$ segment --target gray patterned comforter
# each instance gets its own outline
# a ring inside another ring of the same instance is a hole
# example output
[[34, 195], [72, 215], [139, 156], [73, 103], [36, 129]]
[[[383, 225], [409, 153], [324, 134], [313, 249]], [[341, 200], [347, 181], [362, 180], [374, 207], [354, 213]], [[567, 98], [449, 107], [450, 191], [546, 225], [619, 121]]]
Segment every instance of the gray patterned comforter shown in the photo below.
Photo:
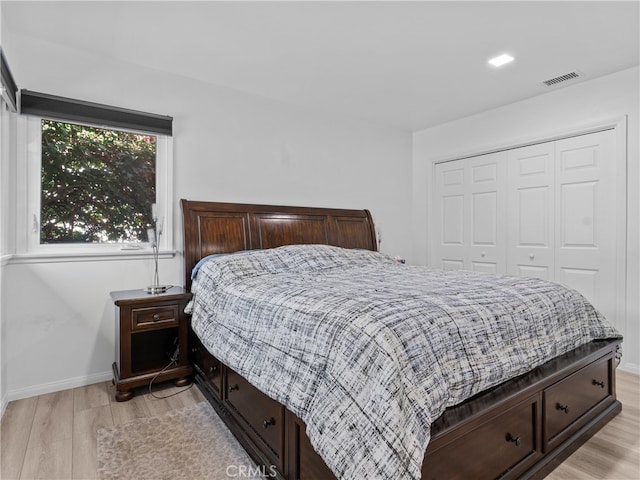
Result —
[[464, 272], [450, 272], [401, 265], [383, 254], [361, 250], [348, 250], [321, 245], [307, 246], [298, 245], [215, 257], [202, 265], [194, 281], [193, 329], [211, 353], [304, 420], [311, 443], [339, 479], [417, 479], [430, 434], [430, 425], [444, 409], [592, 340], [620, 336], [580, 294], [559, 285], [535, 279]]

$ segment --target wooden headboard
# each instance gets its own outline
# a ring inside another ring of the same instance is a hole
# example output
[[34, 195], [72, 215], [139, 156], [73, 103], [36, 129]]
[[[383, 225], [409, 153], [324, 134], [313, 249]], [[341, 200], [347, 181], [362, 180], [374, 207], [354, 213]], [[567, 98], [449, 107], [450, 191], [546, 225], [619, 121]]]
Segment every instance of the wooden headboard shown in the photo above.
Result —
[[362, 248], [377, 251], [375, 229], [369, 210], [358, 210], [278, 206], [192, 201], [182, 199], [184, 234], [185, 279], [187, 290], [191, 285], [191, 271], [198, 261], [207, 255], [255, 249], [264, 249], [293, 244], [326, 244], [348, 248]]

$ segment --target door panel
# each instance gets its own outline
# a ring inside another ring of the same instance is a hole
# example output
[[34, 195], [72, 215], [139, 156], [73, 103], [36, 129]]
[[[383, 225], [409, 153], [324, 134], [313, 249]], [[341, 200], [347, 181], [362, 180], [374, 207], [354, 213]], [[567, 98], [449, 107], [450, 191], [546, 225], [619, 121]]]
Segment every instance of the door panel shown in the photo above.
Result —
[[550, 216], [550, 198], [552, 194], [550, 186], [536, 186], [538, 187], [519, 188], [516, 193], [517, 231], [517, 244], [523, 247], [529, 246], [535, 247], [551, 248], [550, 242], [551, 237], [549, 229], [552, 224]]
[[598, 225], [597, 212], [598, 182], [586, 182], [559, 185], [561, 203], [559, 224], [560, 228], [560, 248], [582, 247], [591, 248], [598, 248], [596, 242], [596, 233]]
[[476, 262], [472, 262], [472, 270], [475, 271], [479, 272], [495, 274], [498, 273], [497, 270], [497, 265], [494, 263]]
[[472, 244], [475, 246], [489, 246], [496, 247], [498, 242], [497, 237], [497, 210], [498, 206], [497, 201], [497, 192], [484, 192], [472, 194], [471, 199], [472, 233]]
[[555, 227], [559, 237], [556, 253], [555, 273], [556, 281], [578, 290], [607, 317], [613, 320], [616, 314], [615, 302], [617, 289], [615, 271], [616, 233], [616, 190], [615, 186], [616, 170], [614, 132], [611, 130], [555, 141], [556, 168], [556, 188], [557, 194]]
[[476, 157], [468, 160], [470, 182], [466, 188], [469, 205], [469, 216], [467, 222], [470, 230], [469, 261], [472, 270], [494, 273], [506, 273], [506, 251], [503, 239], [506, 231], [506, 194], [505, 190], [507, 157], [505, 151]]
[[442, 198], [442, 244], [447, 245], [462, 246], [464, 243], [464, 195], [450, 195]]
[[475, 158], [437, 164], [435, 168], [435, 192], [434, 199], [435, 227], [434, 262], [446, 270], [462, 269], [502, 273], [506, 272], [506, 253], [503, 241], [506, 221], [506, 201], [504, 185], [506, 178], [506, 152], [479, 156]]
[[464, 187], [466, 179], [465, 164], [463, 160], [438, 164], [435, 169], [435, 189], [434, 208], [435, 212], [434, 257], [436, 264], [447, 270], [454, 270], [465, 269], [468, 255], [467, 247], [468, 239], [468, 233], [465, 224], [466, 212], [467, 208]]
[[509, 150], [507, 173], [508, 179], [507, 196], [508, 200], [507, 263], [508, 273], [552, 280], [554, 260], [554, 190], [553, 186], [554, 166], [554, 145], [547, 143]]
[[545, 266], [517, 265], [517, 269], [515, 274], [519, 276], [536, 278], [546, 280], [551, 280], [553, 273], [549, 267]]
[[462, 270], [464, 269], [464, 262], [459, 260], [452, 260], [442, 259], [441, 262], [442, 269], [446, 271], [449, 270], [449, 271]]

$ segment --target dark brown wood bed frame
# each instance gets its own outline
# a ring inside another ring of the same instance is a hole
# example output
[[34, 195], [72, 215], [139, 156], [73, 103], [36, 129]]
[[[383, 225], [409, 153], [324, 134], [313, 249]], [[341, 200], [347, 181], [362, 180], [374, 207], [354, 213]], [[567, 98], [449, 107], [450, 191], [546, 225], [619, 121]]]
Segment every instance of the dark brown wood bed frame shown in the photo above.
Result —
[[[593, 341], [524, 374], [446, 410], [432, 425], [430, 441], [423, 460], [422, 479], [543, 478], [621, 410], [621, 404], [616, 398], [615, 381], [616, 353], [620, 340]], [[191, 270], [200, 259], [209, 254], [269, 248], [290, 244], [329, 244], [349, 248], [377, 249], [374, 225], [369, 211], [204, 202], [183, 200], [185, 281], [189, 289]], [[191, 331], [190, 340], [190, 356], [199, 388], [267, 477], [302, 480], [335, 478], [322, 459], [314, 450], [306, 435], [304, 422], [282, 405], [263, 394], [242, 377], [211, 355]]]

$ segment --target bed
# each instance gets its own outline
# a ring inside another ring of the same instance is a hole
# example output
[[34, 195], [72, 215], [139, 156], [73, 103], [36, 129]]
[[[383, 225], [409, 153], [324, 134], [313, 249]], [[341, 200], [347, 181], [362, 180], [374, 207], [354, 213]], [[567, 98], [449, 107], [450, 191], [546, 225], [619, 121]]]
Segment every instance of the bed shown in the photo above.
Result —
[[[502, 381], [476, 381], [473, 388], [459, 382], [461, 403], [448, 404], [456, 398], [448, 384], [445, 402], [429, 414], [418, 409], [402, 421], [396, 421], [416, 398], [418, 380], [398, 381], [406, 376], [387, 371], [386, 364], [368, 358], [360, 371], [371, 372], [372, 366], [385, 373], [382, 390], [402, 390], [404, 397], [386, 404], [384, 398], [367, 393], [365, 401], [345, 401], [332, 393], [334, 387], [323, 385], [322, 395], [307, 398], [307, 392], [317, 388], [316, 382], [303, 383], [322, 356], [313, 356], [299, 383], [291, 383], [286, 377], [288, 358], [280, 359], [262, 346], [277, 330], [285, 328], [294, 339], [294, 330], [305, 330], [277, 312], [270, 316], [259, 312], [255, 321], [245, 321], [248, 330], [238, 330], [247, 311], [236, 307], [239, 321], [219, 324], [230, 333], [222, 344], [230, 348], [213, 348], [207, 331], [203, 303], [192, 319], [190, 355], [199, 387], [266, 476], [292, 479], [335, 478], [334, 472], [345, 478], [399, 478], [447, 478], [541, 478], [622, 409], [615, 395], [615, 368], [621, 340], [614, 330], [603, 329], [592, 341], [567, 346], [560, 354], [536, 363], [536, 368], [523, 370], [521, 365], [515, 377]], [[249, 269], [245, 277], [255, 278], [253, 262], [278, 275], [263, 296], [279, 297], [283, 306], [287, 301], [282, 285], [296, 278], [287, 265], [292, 262], [302, 266], [304, 282], [323, 276], [317, 287], [306, 290], [305, 296], [330, 297], [323, 289], [334, 271], [321, 262], [335, 262], [363, 270], [362, 290], [376, 290], [374, 263], [381, 262], [411, 293], [415, 271], [389, 263], [394, 261], [374, 253], [377, 248], [372, 218], [367, 210], [329, 209], [183, 201], [186, 288], [192, 288], [192, 271], [206, 256], [245, 252], [206, 263], [204, 269], [237, 272]], [[423, 360], [423, 347], [408, 334], [402, 344], [414, 353], [411, 374]], [[356, 294], [344, 295], [352, 286], [338, 283], [336, 308], [348, 308]], [[511, 297], [515, 288], [547, 288], [541, 283], [514, 285], [512, 279], [501, 279]], [[341, 385], [342, 393], [351, 384], [357, 385], [355, 395], [369, 388], [354, 377]], [[240, 347], [259, 349], [262, 356], [247, 361]], [[384, 411], [396, 409], [399, 413], [386, 417], [369, 415], [377, 409]], [[426, 435], [418, 430], [416, 418], [431, 423]], [[466, 291], [484, 281], [468, 274]], [[439, 277], [429, 289], [449, 284], [450, 278]], [[255, 290], [246, 290], [251, 305], [259, 305]], [[428, 339], [439, 335], [438, 324], [422, 336]], [[404, 334], [396, 332], [383, 342], [386, 347]], [[354, 301], [351, 309], [359, 315], [366, 307]], [[328, 420], [337, 415], [348, 419], [345, 425]], [[221, 290], [210, 301], [227, 301]], [[358, 430], [365, 422], [369, 429], [364, 437]], [[342, 365], [341, 375], [357, 375]], [[324, 442], [328, 436], [341, 439], [333, 444]], [[367, 350], [369, 344], [361, 343], [355, 352]], [[469, 309], [466, 298], [456, 309]], [[396, 355], [390, 346], [381, 355]], [[366, 332], [378, 343], [379, 333]], [[374, 297], [366, 303], [379, 309]], [[351, 349], [342, 348], [340, 355], [350, 355]], [[380, 277], [378, 285], [387, 285], [387, 278]], [[490, 348], [479, 356], [495, 354]], [[424, 391], [437, 389], [437, 381]], [[288, 290], [302, 288], [298, 285], [291, 285]], [[331, 344], [342, 341], [332, 336]], [[355, 335], [349, 342], [361, 342]], [[426, 452], [418, 447], [427, 443]], [[447, 355], [447, 348], [437, 356]], [[280, 337], [281, 346], [288, 341]], [[300, 407], [311, 403], [314, 408]]]

